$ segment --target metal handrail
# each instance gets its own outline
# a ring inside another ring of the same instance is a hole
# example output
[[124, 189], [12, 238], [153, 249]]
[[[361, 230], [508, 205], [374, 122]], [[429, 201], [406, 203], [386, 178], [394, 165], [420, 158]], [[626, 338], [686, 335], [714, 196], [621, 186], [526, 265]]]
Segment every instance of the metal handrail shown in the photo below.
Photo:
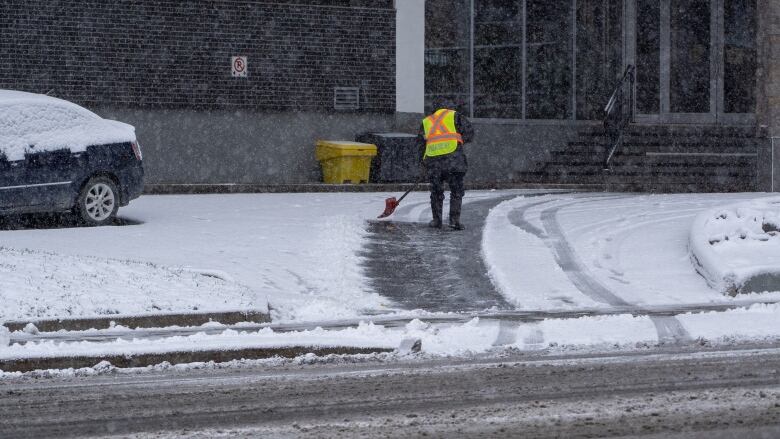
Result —
[[604, 126], [609, 143], [609, 149], [605, 157], [604, 164], [604, 169], [609, 171], [612, 157], [622, 141], [625, 131], [629, 124], [634, 122], [634, 97], [635, 67], [632, 65], [628, 65], [619, 84], [615, 89], [610, 98], [605, 108]]

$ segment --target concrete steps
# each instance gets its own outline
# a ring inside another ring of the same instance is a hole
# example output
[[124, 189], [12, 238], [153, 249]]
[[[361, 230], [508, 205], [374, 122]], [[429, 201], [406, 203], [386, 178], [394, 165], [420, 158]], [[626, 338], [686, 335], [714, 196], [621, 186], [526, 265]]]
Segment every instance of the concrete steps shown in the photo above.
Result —
[[727, 192], [756, 190], [757, 184], [758, 150], [769, 139], [752, 127], [631, 125], [625, 134], [622, 144], [613, 157], [610, 171], [603, 170], [603, 162], [610, 143], [601, 128], [589, 128], [581, 131], [578, 139], [568, 143], [563, 149], [551, 151], [546, 159], [527, 171], [517, 174], [517, 180], [543, 184], [602, 184], [610, 190], [665, 192]]

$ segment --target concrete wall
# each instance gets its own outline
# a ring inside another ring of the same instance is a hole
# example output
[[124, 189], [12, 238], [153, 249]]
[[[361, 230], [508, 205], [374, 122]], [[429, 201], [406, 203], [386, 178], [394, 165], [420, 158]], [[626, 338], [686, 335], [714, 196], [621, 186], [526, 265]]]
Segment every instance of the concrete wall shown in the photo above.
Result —
[[317, 139], [353, 140], [357, 131], [392, 131], [394, 116], [381, 114], [332, 114], [284, 112], [276, 113], [236, 111], [142, 110], [103, 108], [96, 111], [102, 117], [118, 120], [134, 125], [143, 150], [147, 183], [235, 183], [258, 184], [295, 184], [320, 182], [319, 163], [314, 158], [314, 146]]
[[470, 168], [466, 180], [474, 182], [508, 182], [516, 179], [517, 173], [528, 170], [537, 162], [547, 159], [551, 150], [564, 148], [569, 141], [577, 140], [577, 132], [585, 126], [568, 122], [556, 123], [506, 123], [482, 121], [476, 120], [474, 124], [475, 130], [475, 142], [465, 146]]
[[773, 157], [768, 173], [773, 173], [774, 186], [770, 185], [760, 188], [775, 191], [780, 191], [778, 170], [780, 170], [780, 154], [777, 148], [780, 141], [780, 3], [776, 0], [759, 0], [758, 34], [759, 48], [759, 63], [757, 116], [760, 124], [767, 126], [769, 135], [774, 138]]
[[[398, 127], [395, 116], [380, 114], [331, 114], [280, 112], [276, 113], [236, 111], [145, 110], [103, 108], [95, 111], [103, 117], [122, 121], [134, 125], [143, 150], [148, 183], [191, 183], [300, 184], [321, 182], [321, 176], [318, 163], [314, 156], [314, 146], [317, 139], [351, 140], [360, 132], [414, 131], [405, 127]], [[531, 124], [483, 122], [475, 121], [476, 140], [466, 147], [470, 168], [467, 179], [472, 182], [504, 182], [513, 180], [518, 172], [526, 170], [536, 161], [544, 159], [551, 149], [559, 148], [575, 138], [580, 125], [563, 124]]]

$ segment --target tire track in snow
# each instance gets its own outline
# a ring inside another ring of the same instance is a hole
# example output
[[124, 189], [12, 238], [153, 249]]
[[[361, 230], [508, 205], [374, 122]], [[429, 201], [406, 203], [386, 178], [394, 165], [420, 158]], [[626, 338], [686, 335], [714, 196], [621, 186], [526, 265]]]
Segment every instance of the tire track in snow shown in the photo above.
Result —
[[577, 256], [565, 236], [557, 220], [557, 214], [562, 206], [557, 206], [543, 210], [541, 216], [541, 221], [547, 233], [547, 244], [554, 252], [556, 261], [572, 282], [581, 292], [597, 302], [604, 303], [614, 306], [628, 306], [629, 304], [609, 290], [588, 273], [587, 269]]
[[[541, 214], [541, 219], [544, 230], [540, 229], [529, 222], [525, 217], [526, 212], [533, 207], [556, 201], [552, 200], [527, 204], [510, 214], [510, 222], [521, 229], [538, 237], [552, 250], [555, 260], [575, 287], [585, 295], [598, 302], [607, 304], [614, 307], [627, 307], [632, 306], [602, 284], [591, 275], [585, 265], [579, 259], [574, 250], [566, 239], [557, 217], [561, 208], [590, 201], [586, 199], [569, 202], [545, 209]], [[657, 332], [659, 341], [663, 343], [681, 343], [691, 340], [690, 336], [678, 320], [672, 316], [650, 316]], [[598, 197], [599, 201], [611, 197]], [[613, 198], [625, 198], [620, 196]]]

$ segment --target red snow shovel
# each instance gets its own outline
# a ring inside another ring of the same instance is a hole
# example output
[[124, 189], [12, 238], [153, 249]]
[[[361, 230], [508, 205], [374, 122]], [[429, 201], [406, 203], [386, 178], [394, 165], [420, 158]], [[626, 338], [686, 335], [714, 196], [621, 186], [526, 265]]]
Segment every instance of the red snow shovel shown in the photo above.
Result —
[[402, 200], [421, 183], [418, 181], [398, 199], [394, 198], [396, 197], [387, 198], [385, 202], [386, 204], [385, 210], [377, 218], [385, 218], [393, 214], [395, 210]]

